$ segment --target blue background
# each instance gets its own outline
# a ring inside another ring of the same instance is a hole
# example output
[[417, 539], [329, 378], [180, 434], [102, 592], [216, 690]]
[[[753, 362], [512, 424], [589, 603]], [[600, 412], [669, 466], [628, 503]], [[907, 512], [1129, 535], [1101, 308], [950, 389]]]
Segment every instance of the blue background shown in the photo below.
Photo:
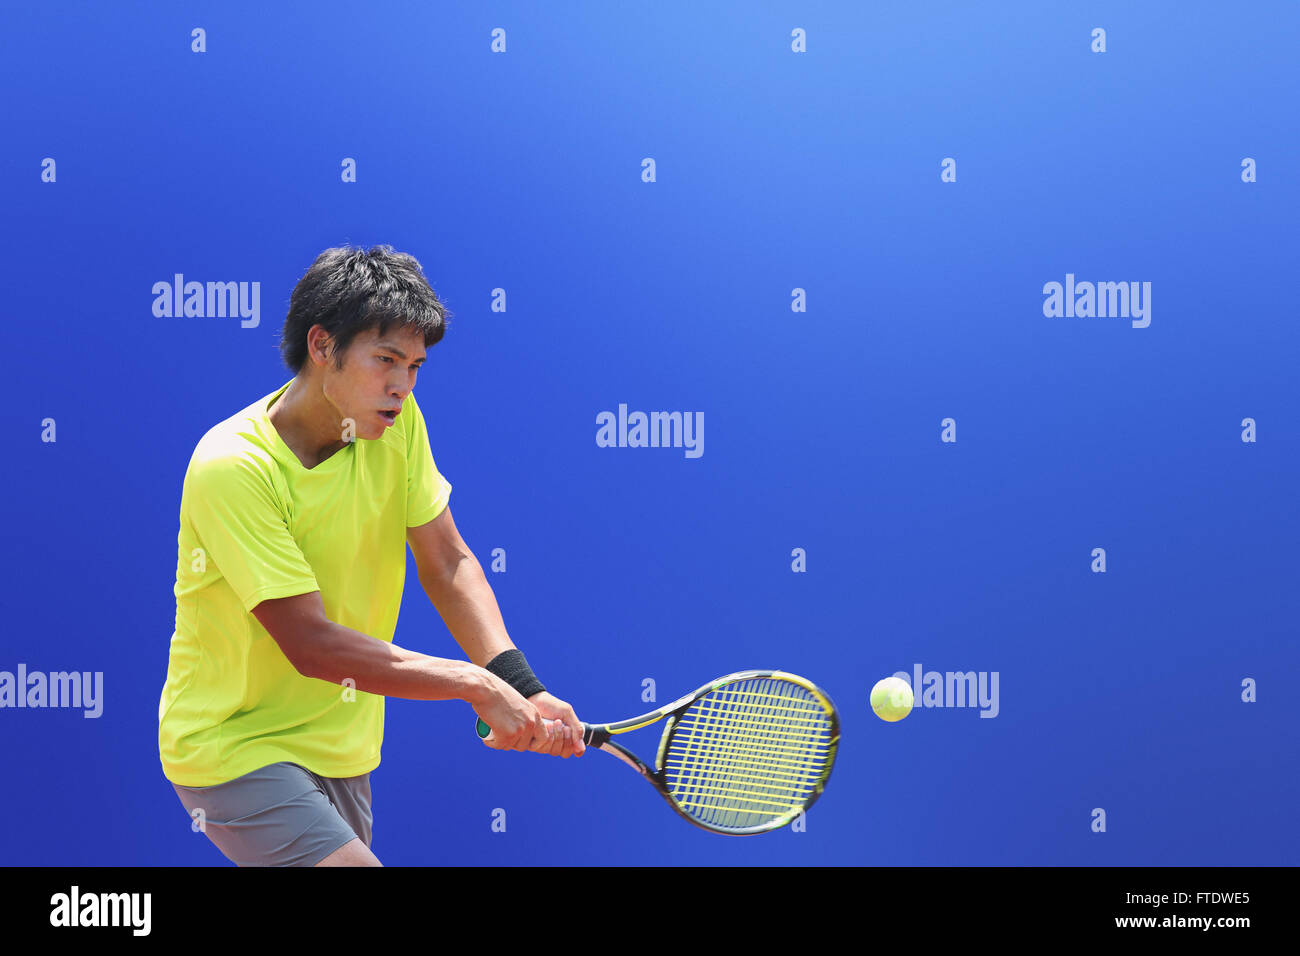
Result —
[[[467, 704], [389, 700], [383, 762], [373, 775], [376, 853], [386, 864], [1297, 864], [1297, 480], [1300, 452], [1295, 299], [1300, 8], [1292, 3], [775, 4], [595, 3], [6, 5], [1, 26], [5, 148], [0, 151], [6, 327], [2, 669], [104, 671], [105, 711], [1, 709], [0, 863], [225, 865], [160, 774], [155, 724], [172, 628], [180, 485], [193, 445], [208, 428], [289, 379], [276, 350], [291, 288], [323, 248], [386, 243], [418, 257], [454, 319], [416, 386], [459, 527], [485, 567], [505, 547], [508, 572], [489, 575], [510, 632], [548, 686], [591, 722], [642, 712], [641, 680], [653, 677], [662, 703], [728, 671], [769, 666], [805, 674], [829, 691], [843, 714], [840, 760], [804, 831], [735, 840], [690, 828], [627, 768], [599, 753], [568, 761], [485, 750]], [[998, 671], [1001, 713], [921, 708], [897, 725], [875, 719], [866, 698], [875, 680], [919, 663], [928, 671]], [[618, 407], [705, 412], [705, 451], [597, 448], [595, 415]], [[151, 285], [178, 272], [195, 281], [260, 281], [262, 320], [153, 317]], [[1042, 285], [1075, 280], [1152, 282], [1152, 323], [1044, 317]], [[435, 655], [461, 657], [410, 567], [397, 643]], [[342, 158], [356, 158], [359, 182], [340, 182]], [[58, 183], [41, 183], [42, 158], [58, 161]], [[1242, 418], [1258, 421], [1258, 443], [1240, 441]], [[1259, 182], [1241, 182], [1242, 158], [1257, 160]], [[940, 442], [940, 420], [952, 416], [959, 441]], [[207, 53], [190, 52], [193, 27], [206, 29]], [[790, 51], [793, 28], [807, 30], [807, 54]], [[1091, 832], [1092, 808], [1107, 810], [1107, 833]], [[1245, 677], [1258, 681], [1258, 703], [1240, 701]], [[1095, 547], [1107, 549], [1107, 573], [1089, 570]], [[1107, 53], [1090, 51], [1093, 28], [1107, 30]], [[793, 288], [807, 289], [807, 313], [790, 310]], [[957, 160], [957, 182], [940, 182], [943, 158]], [[657, 183], [641, 181], [642, 158], [657, 160]], [[807, 573], [791, 572], [794, 547], [807, 549]], [[496, 27], [507, 30], [507, 54], [489, 50]], [[40, 441], [44, 418], [57, 420], [57, 443]], [[507, 289], [508, 312], [489, 309], [496, 287]], [[628, 741], [652, 755], [656, 729]]]

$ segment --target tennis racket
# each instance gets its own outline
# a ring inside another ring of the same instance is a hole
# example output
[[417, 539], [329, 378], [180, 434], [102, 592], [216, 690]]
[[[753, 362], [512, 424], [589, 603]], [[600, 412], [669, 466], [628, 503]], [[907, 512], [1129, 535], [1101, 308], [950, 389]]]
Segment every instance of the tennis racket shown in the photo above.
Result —
[[[805, 678], [779, 671], [751, 670], [726, 675], [656, 710], [627, 720], [606, 724], [583, 724], [585, 745], [608, 752], [636, 770], [656, 788], [674, 810], [690, 822], [708, 831], [738, 835], [762, 833], [787, 825], [819, 798], [830, 776], [839, 740], [839, 715], [827, 694]], [[610, 737], [643, 728], [667, 718], [653, 769]], [[491, 728], [480, 718], [476, 724], [479, 738], [489, 738]]]

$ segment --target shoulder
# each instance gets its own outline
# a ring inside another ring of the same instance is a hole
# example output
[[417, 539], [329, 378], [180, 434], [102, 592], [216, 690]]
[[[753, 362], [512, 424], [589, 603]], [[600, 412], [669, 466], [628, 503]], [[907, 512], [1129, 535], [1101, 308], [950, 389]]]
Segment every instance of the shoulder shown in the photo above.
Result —
[[265, 424], [244, 411], [213, 426], [199, 440], [191, 457], [186, 474], [186, 485], [199, 484], [210, 490], [253, 482], [271, 485], [276, 467], [272, 446], [265, 432]]

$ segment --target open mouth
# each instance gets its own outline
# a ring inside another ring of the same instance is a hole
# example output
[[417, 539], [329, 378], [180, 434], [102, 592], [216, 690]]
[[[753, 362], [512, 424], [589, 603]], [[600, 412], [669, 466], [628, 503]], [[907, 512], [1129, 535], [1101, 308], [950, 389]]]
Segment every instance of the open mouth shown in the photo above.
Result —
[[381, 416], [385, 417], [390, 423], [395, 422], [398, 412], [396, 411], [389, 411], [381, 410], [380, 412]]

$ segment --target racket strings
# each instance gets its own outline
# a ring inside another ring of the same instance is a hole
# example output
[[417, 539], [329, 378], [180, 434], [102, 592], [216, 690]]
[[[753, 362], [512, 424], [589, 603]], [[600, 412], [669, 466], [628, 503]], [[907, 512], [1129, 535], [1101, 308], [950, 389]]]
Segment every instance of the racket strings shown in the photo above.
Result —
[[817, 791], [833, 757], [831, 717], [818, 697], [798, 684], [775, 678], [752, 678], [721, 687], [693, 703], [678, 721], [664, 759], [665, 776], [674, 799], [691, 817], [720, 828], [739, 829], [765, 825], [795, 815]]
[[[824, 762], [824, 751], [799, 753], [799, 746], [806, 746], [806, 728], [783, 729], [781, 709], [768, 707], [760, 695], [734, 696], [732, 701], [721, 709], [716, 701], [703, 701], [681, 740], [681, 751], [666, 762], [676, 774], [676, 795], [683, 808], [713, 824], [734, 827], [757, 826], [783, 812], [797, 811], [812, 791]], [[777, 753], [792, 758], [778, 763]]]
[[[716, 714], [697, 715], [691, 726], [693, 752], [688, 755], [679, 754], [677, 746], [671, 749], [665, 762], [688, 766], [698, 764], [703, 757], [712, 756], [728, 759], [735, 766], [752, 766], [771, 772], [765, 776], [779, 774], [781, 770], [807, 771], [810, 757], [825, 757], [829, 751], [829, 732], [822, 740], [817, 733], [801, 737], [793, 747], [789, 741], [769, 736], [768, 725], [755, 721], [718, 719]], [[738, 732], [749, 735], [742, 750], [736, 746]], [[829, 725], [824, 719], [817, 724], [818, 730]]]

